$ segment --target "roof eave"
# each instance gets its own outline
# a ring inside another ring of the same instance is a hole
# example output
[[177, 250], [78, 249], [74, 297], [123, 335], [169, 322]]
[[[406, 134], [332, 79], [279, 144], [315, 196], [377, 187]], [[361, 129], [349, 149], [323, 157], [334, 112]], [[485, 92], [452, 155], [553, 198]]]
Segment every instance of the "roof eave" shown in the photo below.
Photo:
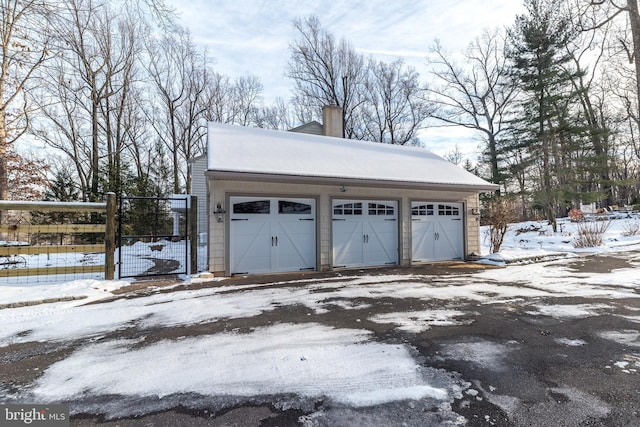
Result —
[[489, 183], [483, 184], [443, 183], [436, 183], [409, 181], [403, 181], [338, 177], [306, 176], [296, 175], [265, 173], [250, 172], [219, 170], [208, 170], [204, 173], [213, 179], [226, 180], [265, 181], [288, 183], [300, 183], [325, 185], [329, 184], [342, 185], [350, 185], [368, 187], [399, 188], [412, 188], [417, 189], [482, 192], [492, 192], [499, 189], [498, 185]]

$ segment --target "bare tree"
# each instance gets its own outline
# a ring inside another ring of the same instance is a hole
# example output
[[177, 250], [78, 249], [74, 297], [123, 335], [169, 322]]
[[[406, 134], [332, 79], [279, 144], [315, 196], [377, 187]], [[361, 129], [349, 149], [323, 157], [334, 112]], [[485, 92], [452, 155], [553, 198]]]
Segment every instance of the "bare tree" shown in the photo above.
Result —
[[98, 200], [103, 186], [108, 190], [120, 192], [123, 187], [123, 161], [121, 157], [131, 143], [132, 109], [136, 109], [134, 94], [136, 62], [140, 47], [137, 37], [141, 32], [136, 21], [125, 8], [117, 17], [106, 4], [91, 0], [71, 0], [66, 3], [66, 7], [56, 26], [58, 42], [64, 53], [57, 58], [55, 65], [47, 68], [42, 92], [39, 97], [43, 116], [47, 119], [38, 127], [37, 135], [50, 145], [66, 154], [74, 163], [84, 199]]
[[147, 69], [151, 77], [159, 99], [154, 109], [153, 125], [159, 138], [167, 148], [171, 157], [173, 185], [173, 193], [180, 193], [183, 181], [186, 188], [190, 188], [191, 176], [186, 167], [186, 160], [203, 152], [204, 128], [204, 114], [206, 110], [205, 96], [210, 76], [204, 56], [198, 52], [187, 30], [177, 28], [174, 33], [165, 35], [149, 44], [149, 63]]
[[432, 50], [432, 57], [429, 61], [433, 69], [432, 73], [435, 79], [435, 85], [429, 89], [437, 110], [431, 115], [447, 125], [460, 126], [482, 132], [486, 141], [486, 151], [490, 168], [491, 181], [498, 184], [504, 184], [500, 163], [499, 142], [500, 137], [509, 127], [508, 120], [517, 92], [517, 85], [510, 76], [510, 65], [505, 53], [505, 36], [496, 30], [492, 31], [485, 30], [480, 37], [471, 42], [464, 55], [465, 66], [455, 63], [437, 40]]
[[583, 2], [575, 2], [576, 9], [580, 11], [580, 15], [582, 19], [580, 23], [583, 30], [590, 31], [601, 29], [613, 22], [619, 22], [624, 19], [626, 26], [613, 37], [614, 43], [625, 56], [628, 63], [633, 65], [633, 75], [635, 97], [633, 105], [629, 105], [629, 114], [640, 127], [640, 12], [637, 0], [621, 0], [620, 2], [612, 0], [592, 0], [587, 3]]
[[432, 112], [419, 81], [417, 72], [412, 67], [405, 67], [403, 61], [399, 59], [389, 64], [381, 61], [370, 60], [368, 68], [368, 78], [365, 84], [367, 102], [363, 103], [360, 124], [362, 130], [358, 132], [363, 139], [401, 145], [409, 144], [417, 142], [416, 134], [423, 126], [426, 119]]
[[37, 158], [31, 155], [27, 156], [12, 151], [8, 153], [6, 160], [9, 166], [8, 182], [9, 184], [9, 195], [11, 200], [41, 200], [43, 194], [43, 190], [48, 184], [47, 172], [51, 169], [44, 158]]
[[444, 158], [451, 163], [458, 165], [462, 164], [464, 160], [464, 156], [460, 149], [459, 145], [455, 144], [454, 148], [449, 151], [445, 156], [444, 154]]
[[[0, 189], [0, 199], [7, 199], [9, 192], [8, 184], [9, 168], [8, 159], [9, 147], [28, 130], [30, 106], [27, 94], [32, 90], [30, 86], [36, 71], [50, 56], [48, 51], [49, 37], [47, 14], [47, 9], [56, 5], [36, 0], [0, 0]], [[3, 218], [0, 212], [0, 224]]]
[[277, 98], [273, 105], [262, 107], [259, 116], [259, 121], [258, 126], [264, 128], [278, 130], [288, 130], [294, 127], [295, 120], [294, 116], [294, 112], [290, 109], [282, 98]]
[[321, 110], [324, 105], [336, 105], [342, 107], [345, 136], [349, 138], [357, 137], [358, 122], [354, 119], [356, 111], [365, 100], [362, 89], [366, 78], [366, 62], [363, 56], [359, 54], [344, 40], [336, 42], [334, 36], [321, 28], [319, 19], [313, 15], [303, 20], [297, 19], [292, 22], [298, 36], [290, 45], [291, 57], [287, 67], [286, 75], [294, 80], [294, 86], [296, 94], [294, 101], [313, 110], [314, 117], [321, 118]]
[[[598, 30], [586, 31], [578, 33], [575, 39], [570, 40], [566, 47], [567, 53], [570, 58], [570, 67], [578, 71], [572, 74], [570, 69], [565, 68], [565, 72], [573, 77], [571, 83], [577, 97], [580, 115], [585, 122], [589, 132], [586, 139], [590, 144], [585, 144], [583, 148], [589, 151], [588, 156], [589, 170], [593, 171], [593, 175], [582, 181], [587, 183], [587, 187], [596, 187], [604, 190], [607, 206], [615, 204], [614, 199], [614, 191], [610, 174], [610, 142], [612, 119], [609, 107], [612, 98], [607, 83], [611, 58], [607, 53], [606, 45], [611, 25], [607, 23], [598, 24]], [[577, 13], [578, 9], [567, 7], [567, 16], [576, 20], [581, 20], [583, 25], [594, 27], [598, 18], [591, 15]], [[583, 188], [582, 194], [590, 191], [595, 193], [595, 188]], [[577, 21], [574, 26], [578, 27]]]

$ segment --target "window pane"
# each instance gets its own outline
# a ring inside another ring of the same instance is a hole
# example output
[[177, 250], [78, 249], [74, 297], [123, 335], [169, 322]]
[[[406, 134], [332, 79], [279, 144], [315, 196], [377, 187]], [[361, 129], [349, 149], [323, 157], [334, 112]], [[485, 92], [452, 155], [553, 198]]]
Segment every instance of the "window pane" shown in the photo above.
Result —
[[460, 215], [460, 213], [459, 208], [454, 206], [448, 205], [438, 205], [438, 211], [439, 215], [450, 216], [456, 216]]
[[362, 215], [362, 203], [358, 202], [359, 203], [348, 203], [334, 206], [334, 215]]
[[289, 201], [280, 200], [278, 203], [279, 206], [278, 209], [279, 214], [312, 214], [312, 209], [311, 205], [307, 204]]
[[[434, 205], [432, 204], [424, 204], [426, 205], [422, 205], [414, 206], [412, 209], [412, 215], [421, 216], [430, 216], [434, 215]], [[394, 211], [393, 207], [388, 207], [391, 211], [387, 214], [392, 214], [395, 212]]]
[[426, 214], [426, 205], [421, 205], [417, 206], [414, 206], [412, 209], [412, 215], [417, 216], [425, 216]]
[[385, 204], [368, 203], [369, 211], [368, 209], [369, 215], [393, 215], [395, 210], [393, 206], [383, 205]]
[[259, 201], [254, 201], [241, 203], [237, 203], [233, 205], [233, 213], [238, 214], [270, 214], [270, 200], [261, 200]]

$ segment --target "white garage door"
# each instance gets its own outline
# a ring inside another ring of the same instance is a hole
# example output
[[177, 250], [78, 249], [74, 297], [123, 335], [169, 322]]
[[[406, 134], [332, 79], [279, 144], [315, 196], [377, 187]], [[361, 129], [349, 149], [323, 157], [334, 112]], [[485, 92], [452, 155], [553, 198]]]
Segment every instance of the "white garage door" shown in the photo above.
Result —
[[332, 202], [333, 218], [333, 267], [342, 267], [375, 266], [391, 264], [398, 264], [398, 248], [397, 201], [336, 200]]
[[436, 202], [412, 202], [412, 261], [416, 262], [427, 261], [439, 261], [463, 259], [464, 253], [463, 226], [462, 203]]
[[230, 230], [230, 266], [231, 274], [285, 272], [316, 269], [316, 208], [314, 199], [239, 197], [231, 197]]

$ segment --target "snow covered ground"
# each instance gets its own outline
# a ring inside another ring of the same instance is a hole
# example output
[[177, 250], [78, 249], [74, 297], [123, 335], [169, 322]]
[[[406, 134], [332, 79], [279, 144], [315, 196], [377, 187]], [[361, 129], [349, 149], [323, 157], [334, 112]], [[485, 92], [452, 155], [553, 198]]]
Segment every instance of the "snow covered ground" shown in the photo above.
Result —
[[[84, 342], [79, 348], [47, 368], [41, 376], [17, 395], [18, 400], [41, 402], [71, 402], [91, 396], [112, 395], [138, 397], [195, 393], [237, 402], [255, 395], [291, 395], [310, 400], [325, 398], [337, 404], [357, 408], [409, 400], [434, 402], [450, 426], [465, 422], [449, 409], [455, 398], [478, 392], [454, 374], [426, 366], [417, 359], [412, 345], [376, 341], [372, 330], [334, 327], [314, 322], [301, 324], [282, 322], [253, 328], [248, 331], [229, 330], [195, 337], [185, 336], [146, 343], [145, 333], [135, 338], [111, 338], [111, 333], [136, 328], [140, 331], [207, 324], [230, 319], [250, 319], [286, 307], [302, 307], [317, 316], [335, 309], [357, 311], [387, 297], [446, 302], [446, 307], [432, 310], [407, 310], [374, 315], [356, 321], [392, 326], [402, 333], [417, 334], [434, 328], [473, 324], [475, 312], [461, 312], [456, 305], [462, 301], [485, 305], [547, 297], [609, 298], [619, 300], [638, 298], [640, 254], [630, 257], [629, 266], [602, 273], [572, 272], [565, 263], [583, 253], [640, 250], [640, 236], [622, 236], [634, 217], [613, 220], [601, 247], [577, 250], [571, 244], [576, 225], [561, 219], [562, 231], [554, 235], [543, 222], [511, 225], [501, 252], [491, 259], [508, 267], [450, 276], [428, 277], [407, 275], [360, 275], [258, 285], [234, 285], [232, 281], [218, 280], [217, 286], [194, 290], [183, 290], [89, 305], [85, 303], [113, 296], [112, 291], [131, 283], [127, 281], [78, 280], [56, 285], [0, 286], [0, 304], [66, 297], [85, 298], [23, 307], [0, 309], [0, 347], [29, 342]], [[491, 366], [512, 348], [501, 344], [475, 342], [446, 346], [445, 356]], [[539, 302], [528, 307], [529, 315], [556, 318], [583, 318], [610, 311], [611, 305], [598, 303], [568, 304]], [[604, 331], [601, 337], [640, 348], [640, 332], [628, 331]], [[570, 348], [587, 344], [577, 337], [560, 337], [556, 341]], [[107, 419], [132, 414], [116, 406], [104, 409]], [[626, 370], [640, 368], [636, 359], [618, 361]], [[626, 306], [639, 315], [626, 315], [627, 320], [640, 323], [640, 311]], [[185, 280], [194, 283], [206, 280], [192, 277]], [[483, 231], [483, 244], [489, 245]]]
[[[577, 229], [582, 223], [572, 222], [567, 218], [558, 219], [558, 231], [554, 234], [551, 226], [545, 221], [532, 221], [513, 224], [509, 226], [499, 253], [489, 256], [490, 242], [487, 226], [481, 227], [481, 237], [482, 253], [486, 259], [496, 261], [497, 265], [513, 262], [556, 258], [560, 256], [574, 256], [578, 254], [593, 253], [602, 253], [640, 249], [640, 214], [631, 214], [621, 213], [610, 216], [611, 220], [598, 221], [599, 224], [608, 224], [608, 229], [604, 236], [604, 241], [602, 246], [587, 248], [575, 248], [574, 243], [577, 233]], [[630, 230], [639, 230], [637, 235], [624, 236]]]
[[[161, 240], [150, 243], [139, 242], [123, 247], [121, 256], [117, 249], [115, 253], [116, 269], [116, 278], [120, 274], [125, 278], [143, 275], [147, 271], [154, 268], [156, 261], [172, 261], [164, 265], [161, 274], [170, 274], [187, 271], [187, 256], [184, 241], [174, 241]], [[23, 255], [19, 257], [20, 263], [15, 265], [16, 268], [51, 268], [62, 267], [103, 266], [105, 261], [104, 253], [47, 253], [32, 255]], [[30, 276], [8, 277], [0, 277], [0, 287], [11, 286], [20, 288], [25, 286], [59, 284], [75, 281], [85, 281], [91, 284], [93, 280], [98, 281], [104, 278], [104, 272], [96, 273], [70, 273]], [[206, 245], [198, 245], [198, 261], [202, 264], [206, 258]], [[13, 264], [1, 264], [16, 257], [6, 258], [0, 256], [0, 268], [13, 268]], [[0, 241], [0, 246], [14, 246], [20, 243]]]

